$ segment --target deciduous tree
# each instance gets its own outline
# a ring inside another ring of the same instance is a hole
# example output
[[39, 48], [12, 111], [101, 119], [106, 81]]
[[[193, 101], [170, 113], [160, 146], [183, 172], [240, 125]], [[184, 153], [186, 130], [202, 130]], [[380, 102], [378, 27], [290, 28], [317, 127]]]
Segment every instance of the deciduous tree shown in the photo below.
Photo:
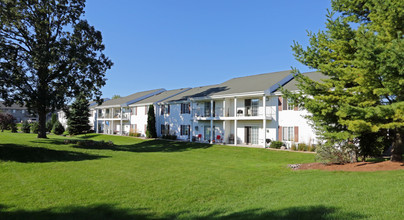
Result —
[[102, 34], [83, 19], [85, 0], [0, 0], [0, 97], [4, 100], [6, 105], [11, 105], [12, 103], [25, 104], [29, 111], [36, 113], [39, 117], [39, 127], [38, 138], [46, 138], [46, 114], [57, 109], [63, 109], [68, 102], [82, 92], [88, 97], [94, 97], [100, 102], [101, 93], [100, 88], [106, 83], [105, 73], [113, 64], [103, 53], [105, 47], [102, 42]]

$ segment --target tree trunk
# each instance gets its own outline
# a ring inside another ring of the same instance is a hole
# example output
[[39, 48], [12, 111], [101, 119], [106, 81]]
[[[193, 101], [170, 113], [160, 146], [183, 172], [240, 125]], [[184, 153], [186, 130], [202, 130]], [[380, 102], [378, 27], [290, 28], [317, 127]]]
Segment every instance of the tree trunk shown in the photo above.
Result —
[[402, 157], [403, 139], [402, 141], [403, 135], [402, 136], [403, 129], [398, 128], [393, 131], [393, 136], [394, 136], [391, 153], [391, 161], [402, 161]]
[[39, 127], [38, 134], [37, 138], [47, 138], [46, 133], [46, 111], [43, 109], [42, 109], [38, 111], [39, 121]]

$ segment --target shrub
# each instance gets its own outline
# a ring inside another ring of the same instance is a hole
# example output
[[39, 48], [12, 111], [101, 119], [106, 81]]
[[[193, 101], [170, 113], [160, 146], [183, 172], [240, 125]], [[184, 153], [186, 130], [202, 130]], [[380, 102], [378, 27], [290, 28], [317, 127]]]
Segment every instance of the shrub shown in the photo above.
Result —
[[320, 144], [315, 148], [317, 149], [316, 160], [318, 160], [324, 163], [335, 163], [342, 164], [356, 162], [356, 153], [358, 149], [358, 147], [353, 144], [352, 144], [345, 142], [340, 142], [336, 143], [330, 142], [325, 144]]
[[316, 146], [314, 145], [309, 145], [308, 147], [308, 151], [313, 152], [317, 151], [316, 150]]
[[131, 132], [130, 131], [129, 136], [135, 137], [139, 137], [142, 135], [140, 133], [136, 132]]
[[22, 123], [21, 130], [23, 133], [30, 133], [30, 129], [31, 125], [27, 122], [29, 121], [25, 121]]
[[65, 130], [62, 124], [58, 121], [56, 121], [53, 127], [52, 132], [53, 133], [57, 135], [59, 135], [63, 134]]
[[52, 121], [50, 120], [49, 119], [46, 123], [46, 130], [47, 132], [51, 132], [53, 127]]
[[291, 146], [291, 150], [296, 151], [297, 149], [296, 144], [293, 143]]
[[12, 123], [13, 124], [10, 124], [12, 134], [13, 133], [17, 133], [17, 127], [16, 123]]
[[308, 145], [304, 143], [299, 143], [298, 146], [298, 150], [301, 151], [307, 151], [308, 149]]
[[283, 146], [285, 146], [285, 144], [283, 142], [279, 141], [272, 141], [270, 147], [273, 148], [279, 149]]
[[177, 139], [177, 135], [173, 135], [167, 134], [169, 135], [163, 135], [162, 137], [163, 139], [176, 140]]
[[31, 132], [37, 134], [38, 134], [39, 128], [39, 123], [38, 122], [35, 122], [31, 123]]

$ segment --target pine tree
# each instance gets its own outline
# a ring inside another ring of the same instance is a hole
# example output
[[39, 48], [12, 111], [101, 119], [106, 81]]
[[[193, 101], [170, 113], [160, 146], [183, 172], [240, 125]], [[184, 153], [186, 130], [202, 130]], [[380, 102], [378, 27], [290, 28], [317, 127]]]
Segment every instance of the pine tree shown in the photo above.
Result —
[[147, 127], [146, 136], [148, 138], [155, 138], [157, 137], [156, 126], [156, 121], [155, 117], [154, 106], [152, 105], [150, 105], [148, 111]]
[[296, 43], [292, 46], [296, 59], [302, 63], [323, 73], [330, 78], [320, 82], [316, 82], [301, 74], [297, 75], [300, 93], [288, 95], [302, 105], [311, 113], [309, 117], [322, 136], [329, 141], [358, 141], [361, 149], [367, 155], [380, 145], [370, 145], [366, 138], [373, 137], [380, 143], [393, 143], [391, 161], [401, 161], [404, 135], [404, 13], [404, 1], [359, 0], [355, 1], [345, 0], [332, 0], [332, 11], [327, 15], [326, 30], [316, 33], [309, 33], [310, 42], [308, 48], [303, 48], [300, 44]]
[[69, 111], [68, 122], [68, 126], [67, 131], [68, 129], [69, 134], [74, 135], [86, 133], [90, 130], [89, 119], [90, 114], [89, 111], [89, 102], [82, 93], [76, 99], [72, 105]]

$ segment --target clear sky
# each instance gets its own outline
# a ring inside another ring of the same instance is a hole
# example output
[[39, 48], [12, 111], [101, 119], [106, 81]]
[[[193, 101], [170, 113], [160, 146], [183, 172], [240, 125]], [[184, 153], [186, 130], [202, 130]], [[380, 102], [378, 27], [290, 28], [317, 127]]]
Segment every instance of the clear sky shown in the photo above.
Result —
[[325, 28], [326, 14], [331, 2], [326, 0], [172, 0], [87, 0], [85, 19], [103, 33], [103, 41], [106, 46], [105, 54], [114, 61], [114, 66], [107, 73], [108, 80], [106, 86], [102, 89], [104, 97], [110, 97], [116, 94], [124, 96], [140, 91], [159, 88], [172, 89], [201, 86], [221, 83], [231, 78], [278, 71], [286, 70], [296, 67], [303, 72], [311, 70], [295, 61], [291, 48], [294, 40], [304, 45], [308, 44], [307, 30], [316, 32]]

